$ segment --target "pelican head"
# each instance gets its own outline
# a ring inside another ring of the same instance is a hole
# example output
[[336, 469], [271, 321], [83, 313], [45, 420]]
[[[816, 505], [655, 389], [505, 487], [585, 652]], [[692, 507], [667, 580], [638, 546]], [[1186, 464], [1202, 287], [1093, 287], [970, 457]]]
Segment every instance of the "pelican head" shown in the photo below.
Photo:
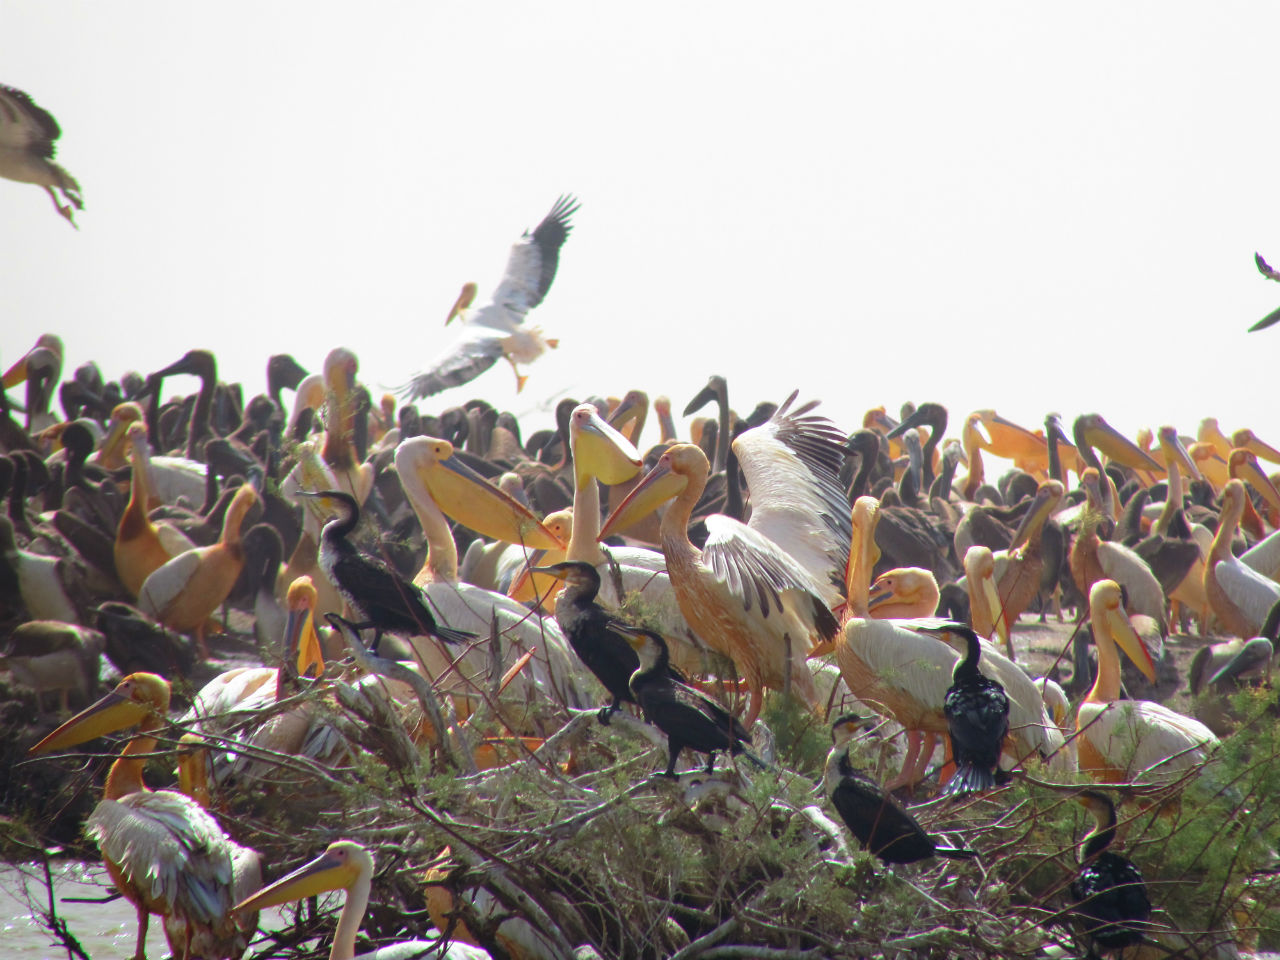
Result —
[[137, 726], [152, 729], [159, 727], [167, 718], [170, 700], [170, 684], [164, 678], [154, 674], [141, 672], [128, 675], [107, 695], [61, 725], [29, 750], [30, 755], [37, 755], [81, 744], [107, 734]]
[[933, 616], [937, 609], [940, 593], [936, 579], [930, 571], [922, 568], [896, 568], [883, 573], [871, 586], [868, 598], [868, 607], [872, 617], [879, 619], [897, 617], [908, 618]]
[[607, 519], [599, 537], [604, 539], [616, 531], [628, 528], [669, 500], [683, 493], [691, 477], [697, 476], [704, 483], [710, 467], [706, 454], [695, 444], [681, 443], [672, 446], [660, 457], [656, 464]]
[[1121, 588], [1115, 581], [1106, 579], [1095, 582], [1089, 593], [1090, 617], [1095, 633], [1095, 642], [1102, 635], [1115, 642], [1138, 667], [1147, 679], [1154, 683], [1156, 679], [1155, 668], [1145, 645], [1130, 622], [1123, 605], [1123, 596]]
[[575, 407], [570, 418], [570, 435], [575, 467], [580, 483], [594, 477], [606, 484], [616, 484], [632, 479], [639, 471], [642, 461], [636, 448], [625, 436], [602, 418], [591, 403], [583, 403]]
[[251, 912], [335, 890], [350, 890], [360, 879], [372, 876], [374, 864], [372, 856], [365, 847], [355, 841], [341, 840], [330, 844], [320, 856], [286, 875], [235, 906], [233, 912], [242, 913]]

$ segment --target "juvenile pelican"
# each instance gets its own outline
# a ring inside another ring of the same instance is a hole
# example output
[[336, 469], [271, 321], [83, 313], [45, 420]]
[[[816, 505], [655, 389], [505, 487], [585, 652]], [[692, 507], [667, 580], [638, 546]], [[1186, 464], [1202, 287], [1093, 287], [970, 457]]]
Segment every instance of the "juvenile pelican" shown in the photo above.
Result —
[[[29, 95], [17, 89], [0, 84], [0, 176], [17, 182], [37, 184], [46, 190], [59, 214], [75, 227], [73, 208], [83, 210], [79, 184], [69, 173], [53, 160], [61, 130], [53, 116], [34, 102]], [[59, 194], [68, 202], [65, 206], [59, 203]]]

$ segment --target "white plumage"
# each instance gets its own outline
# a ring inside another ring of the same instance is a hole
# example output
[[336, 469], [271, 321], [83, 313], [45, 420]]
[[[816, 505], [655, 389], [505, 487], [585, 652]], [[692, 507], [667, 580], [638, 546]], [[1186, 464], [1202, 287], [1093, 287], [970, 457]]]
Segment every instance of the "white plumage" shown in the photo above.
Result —
[[[525, 379], [518, 370], [516, 363], [530, 363], [558, 341], [545, 339], [538, 328], [524, 325], [526, 314], [543, 301], [555, 277], [560, 249], [572, 228], [569, 218], [580, 206], [571, 195], [562, 195], [533, 233], [525, 232], [512, 248], [504, 275], [488, 301], [472, 313], [466, 320], [460, 337], [429, 369], [417, 375], [399, 391], [409, 400], [424, 398], [471, 381], [487, 370], [502, 356], [509, 360], [517, 378], [517, 390], [522, 387]], [[467, 285], [449, 317], [450, 321], [469, 305], [474, 294], [474, 285]]]

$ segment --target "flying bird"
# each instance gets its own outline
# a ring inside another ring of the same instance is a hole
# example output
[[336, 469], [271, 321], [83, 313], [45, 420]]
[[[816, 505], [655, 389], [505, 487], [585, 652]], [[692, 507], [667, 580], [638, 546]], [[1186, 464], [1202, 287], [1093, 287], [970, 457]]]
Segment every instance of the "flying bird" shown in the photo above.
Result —
[[[1273, 268], [1255, 251], [1255, 263], [1260, 273], [1269, 280], [1280, 282], [1280, 271]], [[1280, 308], [1278, 308], [1249, 328], [1249, 332], [1257, 331], [1268, 327], [1280, 320]]]
[[[531, 363], [549, 348], [558, 346], [558, 340], [545, 338], [539, 327], [525, 325], [526, 314], [543, 301], [555, 278], [560, 251], [572, 228], [570, 218], [581, 206], [573, 196], [563, 194], [531, 234], [527, 230], [512, 248], [504, 276], [489, 300], [464, 319], [464, 330], [447, 353], [438, 358], [429, 369], [417, 375], [397, 392], [410, 401], [430, 396], [472, 381], [503, 357], [511, 364], [520, 391], [528, 378], [519, 371], [517, 363]], [[467, 283], [450, 312], [445, 325], [468, 310], [476, 296], [476, 284]]]
[[[72, 206], [77, 210], [84, 209], [77, 181], [53, 160], [56, 141], [61, 135], [60, 127], [52, 115], [38, 105], [25, 92], [0, 84], [0, 176], [17, 182], [38, 184], [48, 192], [57, 210], [72, 226], [76, 226]], [[68, 202], [65, 207], [60, 203], [58, 193]]]

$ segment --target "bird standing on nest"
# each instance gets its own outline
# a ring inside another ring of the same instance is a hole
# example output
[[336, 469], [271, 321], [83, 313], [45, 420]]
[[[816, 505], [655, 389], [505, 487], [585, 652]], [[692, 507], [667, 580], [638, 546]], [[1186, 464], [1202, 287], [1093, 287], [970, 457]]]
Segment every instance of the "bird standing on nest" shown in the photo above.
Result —
[[763, 768], [765, 764], [742, 745], [750, 742], [750, 734], [732, 714], [709, 697], [672, 676], [666, 642], [659, 633], [617, 622], [612, 629], [624, 636], [639, 655], [639, 668], [631, 678], [630, 689], [646, 720], [661, 729], [668, 736], [669, 762], [663, 775], [674, 778], [678, 754], [685, 747], [709, 755], [705, 771], [712, 772], [716, 751], [727, 751], [732, 755], [742, 754]]
[[847, 715], [835, 721], [832, 728], [834, 746], [828, 757], [824, 774], [825, 792], [849, 829], [870, 853], [889, 864], [907, 864], [937, 856], [952, 858], [971, 858], [977, 855], [975, 851], [939, 845], [939, 838], [927, 833], [912, 815], [874, 781], [853, 768], [848, 753], [850, 740], [864, 720], [856, 715]]

